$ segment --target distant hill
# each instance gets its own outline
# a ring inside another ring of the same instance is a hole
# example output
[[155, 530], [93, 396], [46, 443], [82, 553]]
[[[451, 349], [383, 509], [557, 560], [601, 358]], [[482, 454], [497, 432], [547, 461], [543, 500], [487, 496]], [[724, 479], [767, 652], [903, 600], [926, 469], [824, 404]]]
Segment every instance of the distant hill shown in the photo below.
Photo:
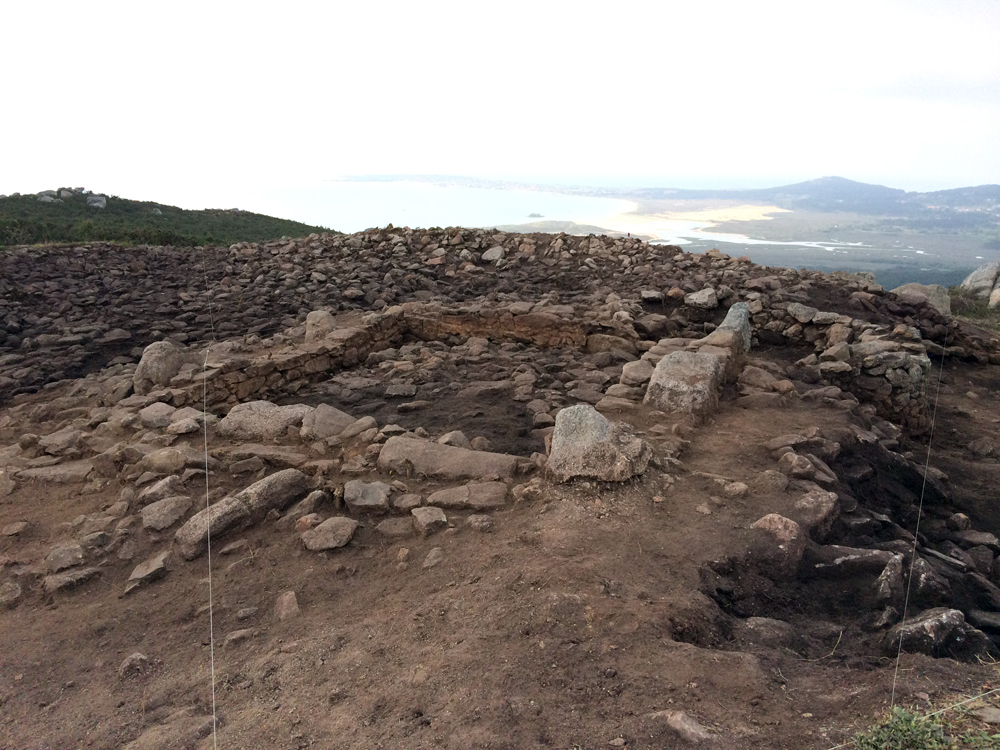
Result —
[[551, 185], [439, 175], [385, 175], [348, 178], [359, 181], [416, 181], [442, 185], [460, 185], [468, 187], [546, 191], [565, 194], [638, 200], [735, 200], [770, 204], [792, 210], [853, 213], [871, 217], [886, 229], [953, 231], [991, 231], [1000, 228], [1000, 185], [993, 184], [921, 193], [859, 182], [836, 176], [829, 176], [790, 185], [757, 189], [691, 189], [664, 187], [602, 187], [575, 185]]
[[969, 208], [997, 209], [1000, 202], [1000, 185], [987, 185], [921, 193], [859, 182], [839, 177], [831, 176], [785, 186], [770, 188], [742, 190], [695, 190], [664, 188], [637, 189], [628, 191], [634, 196], [655, 199], [729, 199], [773, 202], [781, 207], [827, 211], [843, 211], [873, 215], [912, 215], [931, 210]]
[[0, 196], [0, 246], [54, 242], [108, 241], [136, 244], [190, 246], [213, 244], [230, 244], [241, 241], [264, 241], [284, 236], [297, 237], [330, 230], [297, 222], [234, 209], [187, 210], [158, 203], [138, 201], [90, 193], [82, 189], [62, 188], [37, 194]]

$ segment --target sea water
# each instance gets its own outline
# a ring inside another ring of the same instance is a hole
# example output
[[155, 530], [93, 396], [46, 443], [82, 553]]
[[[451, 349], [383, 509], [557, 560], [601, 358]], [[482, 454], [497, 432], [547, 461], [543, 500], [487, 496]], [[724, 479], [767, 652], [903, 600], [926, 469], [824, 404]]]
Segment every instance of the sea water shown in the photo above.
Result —
[[344, 180], [258, 191], [257, 195], [247, 197], [246, 209], [351, 233], [390, 224], [399, 227], [490, 227], [553, 220], [600, 226], [612, 216], [633, 211], [636, 204], [626, 200], [571, 195], [532, 190], [484, 188], [405, 181], [352, 181]]

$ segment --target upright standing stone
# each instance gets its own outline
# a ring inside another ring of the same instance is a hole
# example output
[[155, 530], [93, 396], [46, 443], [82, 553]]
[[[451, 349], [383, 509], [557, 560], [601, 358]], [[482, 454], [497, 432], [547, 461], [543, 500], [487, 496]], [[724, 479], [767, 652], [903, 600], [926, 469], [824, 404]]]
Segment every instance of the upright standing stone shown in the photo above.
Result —
[[718, 357], [708, 353], [677, 351], [662, 358], [655, 368], [643, 402], [669, 413], [682, 413], [699, 420], [714, 410], [718, 402], [718, 391], [722, 378], [722, 366]]

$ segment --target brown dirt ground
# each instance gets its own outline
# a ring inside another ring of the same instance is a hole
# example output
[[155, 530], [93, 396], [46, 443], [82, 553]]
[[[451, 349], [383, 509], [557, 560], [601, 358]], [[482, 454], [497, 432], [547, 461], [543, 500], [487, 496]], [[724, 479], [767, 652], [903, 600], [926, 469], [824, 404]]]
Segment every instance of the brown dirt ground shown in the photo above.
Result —
[[[692, 433], [672, 490], [658, 469], [621, 488], [591, 482], [547, 489], [542, 499], [496, 512], [494, 533], [482, 534], [463, 526], [461, 513], [449, 514], [455, 527], [435, 536], [389, 543], [366, 524], [348, 547], [333, 554], [308, 554], [292, 531], [277, 531], [267, 522], [245, 532], [249, 550], [212, 559], [219, 748], [370, 748], [408, 750], [427, 748], [601, 748], [620, 736], [629, 748], [679, 747], [676, 734], [652, 712], [681, 709], [721, 736], [720, 747], [830, 749], [870, 722], [889, 703], [894, 664], [879, 655], [844, 584], [774, 591], [776, 616], [787, 618], [807, 637], [799, 651], [745, 647], [732, 640], [730, 621], [700, 590], [700, 569], [750, 543], [749, 524], [766, 513], [787, 511], [796, 495], [755, 493], [742, 500], [715, 501], [712, 481], [691, 472], [709, 472], [745, 482], [776, 464], [759, 444], [776, 435], [846, 424], [846, 412], [811, 403], [759, 413], [726, 402], [711, 421]], [[67, 595], [28, 594], [20, 607], [0, 614], [0, 748], [118, 748], [141, 736], [139, 747], [211, 747], [211, 736], [187, 742], [177, 711], [190, 708], [196, 717], [211, 713], [207, 558], [188, 563], [172, 557], [167, 578], [120, 599], [132, 563], [111, 558], [99, 577]], [[996, 496], [1000, 467], [996, 462], [971, 462], [964, 445], [976, 436], [997, 434], [999, 367], [948, 366], [945, 370], [933, 463], [950, 475], [954, 499], [982, 522], [981, 529], [998, 532]], [[63, 533], [57, 524], [108, 505], [118, 495], [115, 483], [99, 494], [80, 494], [81, 486], [24, 485], [0, 504], [0, 525], [27, 519], [33, 531], [2, 550], [13, 562], [34, 560]], [[896, 698], [906, 704], [997, 685], [993, 666], [903, 655]], [[280, 592], [296, 591], [302, 615], [279, 624], [271, 611]], [[151, 669], [124, 681], [116, 673], [121, 660], [137, 650], [151, 658]], [[254, 627], [253, 639], [223, 648], [226, 633]], [[653, 418], [640, 414], [632, 421], [654, 446]], [[443, 563], [426, 570], [420, 565], [433, 546], [444, 550]], [[159, 542], [145, 537], [135, 561], [164, 546], [168, 533]], [[236, 485], [231, 479], [212, 476], [213, 497]], [[257, 615], [239, 621], [237, 611], [256, 606]], [[413, 481], [413, 489], [427, 493], [435, 485]]]

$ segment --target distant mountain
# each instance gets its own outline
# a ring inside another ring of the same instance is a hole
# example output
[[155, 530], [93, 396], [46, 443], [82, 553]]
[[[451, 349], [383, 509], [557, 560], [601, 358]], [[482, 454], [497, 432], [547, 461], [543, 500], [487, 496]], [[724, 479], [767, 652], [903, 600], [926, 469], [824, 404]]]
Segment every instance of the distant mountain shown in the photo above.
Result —
[[770, 188], [737, 190], [695, 190], [671, 188], [640, 188], [626, 190], [630, 197], [653, 199], [724, 199], [769, 202], [784, 208], [824, 211], [843, 211], [873, 215], [906, 216], [942, 208], [997, 209], [1000, 202], [1000, 185], [987, 185], [923, 193], [858, 182], [840, 177], [830, 176], [794, 184]]
[[91, 193], [81, 188], [62, 188], [36, 194], [0, 196], [0, 246], [52, 242], [112, 241], [133, 244], [192, 246], [211, 244], [230, 244], [241, 241], [266, 241], [284, 236], [297, 237], [330, 230], [324, 228], [235, 209], [187, 210], [159, 203], [137, 201]]
[[790, 185], [757, 189], [692, 189], [661, 187], [605, 187], [528, 183], [444, 175], [367, 175], [345, 178], [351, 181], [416, 181], [440, 185], [495, 189], [513, 189], [599, 197], [646, 200], [733, 200], [766, 203], [793, 210], [809, 210], [823, 212], [846, 212], [875, 217], [881, 225], [913, 229], [962, 230], [1000, 229], [1000, 185], [993, 184], [922, 193], [859, 182], [836, 176], [829, 176]]

